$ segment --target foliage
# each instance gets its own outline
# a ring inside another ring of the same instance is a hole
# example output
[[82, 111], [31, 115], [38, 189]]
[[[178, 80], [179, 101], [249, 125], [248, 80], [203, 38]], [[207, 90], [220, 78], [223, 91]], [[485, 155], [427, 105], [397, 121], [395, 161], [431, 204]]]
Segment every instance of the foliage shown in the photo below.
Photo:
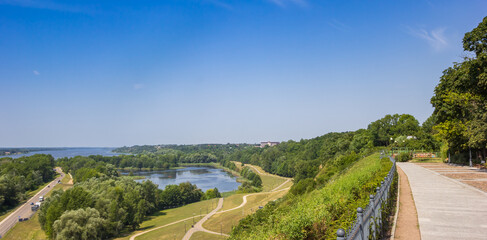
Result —
[[465, 51], [473, 52], [474, 56], [464, 58], [463, 62], [454, 64], [444, 71], [439, 83], [435, 89], [435, 94], [431, 99], [437, 124], [433, 129], [437, 131], [437, 137], [441, 138], [447, 145], [451, 153], [456, 154], [461, 154], [469, 149], [473, 149], [478, 159], [485, 159], [487, 154], [487, 46], [487, 18], [486, 16], [480, 24], [470, 32], [466, 33], [463, 40], [463, 46]]
[[205, 194], [205, 199], [220, 198], [221, 198], [221, 195], [217, 188], [216, 187], [213, 189], [208, 189]]
[[62, 240], [77, 239], [84, 240], [99, 239], [103, 239], [104, 230], [103, 229], [106, 224], [106, 220], [102, 218], [97, 210], [93, 208], [85, 208], [87, 209], [82, 209], [67, 211], [61, 216], [61, 218], [54, 223], [53, 227], [56, 234], [54, 238], [57, 240]]
[[401, 162], [406, 162], [412, 159], [412, 157], [410, 153], [399, 153], [396, 157], [396, 161]]
[[26, 191], [37, 189], [37, 188], [45, 183], [50, 181], [54, 178], [55, 172], [53, 171], [54, 167], [54, 159], [51, 155], [37, 154], [31, 156], [14, 159], [10, 158], [4, 158], [0, 159], [0, 212], [7, 210], [18, 205], [20, 201], [24, 200]]
[[[66, 191], [59, 190], [54, 192], [41, 206], [39, 213], [39, 221], [42, 227], [50, 238], [58, 238], [59, 235], [66, 236], [70, 234], [82, 234], [82, 232], [64, 228], [75, 226], [71, 224], [63, 222], [56, 225], [56, 222], [62, 220], [64, 215], [70, 214], [65, 220], [73, 219], [72, 210], [86, 209], [93, 208], [98, 212], [100, 220], [95, 221], [103, 225], [98, 228], [96, 235], [103, 239], [118, 235], [125, 227], [133, 230], [137, 228], [147, 215], [159, 210], [183, 205], [201, 200], [204, 196], [203, 192], [195, 186], [188, 182], [177, 185], [169, 185], [163, 190], [158, 189], [156, 185], [149, 181], [138, 183], [127, 177], [111, 177], [103, 176], [98, 178], [90, 178], [77, 184], [73, 188]], [[91, 214], [86, 214], [98, 219], [90, 209]]]
[[376, 188], [387, 174], [392, 165], [388, 159], [380, 159], [376, 154], [354, 163], [349, 169], [342, 172], [335, 172], [334, 181], [330, 181], [322, 188], [267, 204], [262, 210], [258, 210], [256, 214], [250, 215], [240, 221], [239, 225], [233, 228], [230, 239], [336, 239], [336, 230], [348, 226], [354, 219], [356, 215], [354, 209], [367, 206], [368, 196], [374, 193]]

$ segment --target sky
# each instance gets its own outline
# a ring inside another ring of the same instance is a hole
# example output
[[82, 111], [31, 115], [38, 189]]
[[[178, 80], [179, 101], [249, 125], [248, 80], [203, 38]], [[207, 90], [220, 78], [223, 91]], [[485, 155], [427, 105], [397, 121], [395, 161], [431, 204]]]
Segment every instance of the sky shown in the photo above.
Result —
[[422, 124], [433, 112], [430, 99], [443, 71], [466, 56], [461, 43], [464, 34], [477, 26], [487, 14], [487, 1], [433, 0], [364, 1], [260, 0], [212, 0], [116, 1], [0, 0], [0, 147], [50, 147], [99, 146], [110, 147], [149, 144], [246, 143], [308, 139], [331, 132], [355, 131], [388, 114], [412, 114]]

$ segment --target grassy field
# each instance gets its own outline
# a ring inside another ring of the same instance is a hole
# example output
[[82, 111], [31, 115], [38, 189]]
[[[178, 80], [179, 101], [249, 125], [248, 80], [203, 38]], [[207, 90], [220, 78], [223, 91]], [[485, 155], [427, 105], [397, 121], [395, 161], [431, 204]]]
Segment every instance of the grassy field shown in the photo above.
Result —
[[191, 240], [217, 240], [226, 239], [226, 237], [224, 236], [217, 235], [204, 232], [199, 231], [201, 232], [197, 232], [192, 235]]
[[[280, 191], [278, 192], [272, 192], [260, 193], [253, 195], [247, 197], [247, 204], [241, 208], [237, 209], [227, 212], [221, 213], [217, 213], [209, 219], [202, 226], [210, 231], [219, 232], [223, 229], [223, 233], [228, 234], [230, 233], [232, 226], [236, 225], [242, 218], [248, 215], [253, 213], [259, 209], [259, 206], [263, 206], [269, 202], [277, 199], [284, 196], [288, 191]], [[223, 210], [233, 208], [238, 206], [242, 203], [242, 199], [243, 195], [233, 195], [240, 197], [239, 201], [232, 199], [228, 198], [224, 200], [224, 206]]]
[[[132, 232], [128, 233], [129, 235], [117, 239], [129, 239], [130, 236], [140, 232], [148, 230], [155, 227], [162, 226], [185, 218], [192, 217], [194, 213], [197, 217], [200, 213], [204, 215], [208, 212], [215, 208], [218, 201], [218, 199], [211, 199], [186, 205], [178, 208], [163, 210], [153, 215], [148, 217], [147, 220], [142, 223], [139, 230]], [[146, 234], [140, 236], [136, 238], [137, 240], [142, 239], [155, 239], [149, 236], [157, 236], [156, 240], [157, 239], [173, 239], [174, 236], [165, 234], [166, 233], [174, 233], [169, 229], [176, 229], [178, 225], [182, 230], [175, 232], [178, 234], [184, 230], [184, 222], [162, 228]], [[189, 227], [192, 225], [192, 219], [186, 221]], [[195, 217], [195, 223], [201, 218]], [[177, 239], [180, 239], [185, 235], [183, 234]]]

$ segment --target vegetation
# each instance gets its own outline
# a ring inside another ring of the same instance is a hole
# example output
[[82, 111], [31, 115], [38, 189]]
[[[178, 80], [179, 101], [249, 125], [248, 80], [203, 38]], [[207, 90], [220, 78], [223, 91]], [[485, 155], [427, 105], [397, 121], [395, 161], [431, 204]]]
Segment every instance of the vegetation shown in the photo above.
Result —
[[366, 158], [362, 158], [351, 167], [343, 172], [336, 172], [333, 177], [334, 181], [329, 181], [323, 188], [313, 190], [308, 193], [300, 195], [290, 195], [286, 198], [279, 201], [270, 202], [262, 209], [240, 221], [239, 225], [233, 228], [230, 239], [329, 239], [336, 238], [336, 230], [340, 227], [344, 228], [351, 224], [355, 217], [355, 209], [359, 206], [363, 207], [367, 205], [368, 197], [380, 183], [391, 167], [391, 162], [387, 159], [381, 159], [377, 154]]
[[433, 128], [437, 137], [441, 139], [444, 145], [443, 152], [448, 151], [451, 155], [451, 161], [465, 163], [469, 157], [470, 149], [473, 153], [474, 161], [479, 162], [486, 159], [487, 155], [487, 45], [487, 16], [477, 27], [470, 32], [466, 33], [463, 39], [463, 47], [465, 51], [470, 52], [471, 56], [465, 57], [463, 62], [454, 64], [444, 71], [439, 83], [436, 87], [434, 96], [430, 99], [432, 104], [435, 109], [432, 118], [436, 125]]
[[15, 159], [9, 158], [4, 158], [0, 159], [0, 212], [3, 212], [16, 206], [27, 197], [27, 191], [36, 189], [46, 183], [54, 179], [55, 174], [54, 170], [54, 158], [49, 155], [37, 154], [32, 156]]
[[[146, 216], [162, 209], [170, 208], [198, 201], [205, 197], [203, 192], [190, 183], [182, 183], [178, 185], [169, 185], [163, 190], [158, 189], [156, 185], [149, 181], [138, 183], [127, 177], [110, 178], [106, 177], [92, 178], [77, 184], [72, 188], [65, 191], [57, 189], [45, 202], [41, 207], [39, 214], [39, 220], [47, 235], [52, 238], [61, 239], [81, 238], [86, 235], [89, 230], [91, 239], [103, 239], [118, 235], [126, 228], [135, 230]], [[88, 229], [79, 230], [77, 226], [83, 224], [91, 224], [92, 229]]]
[[240, 175], [246, 179], [248, 179], [248, 181], [244, 181], [239, 187], [239, 192], [244, 193], [253, 192], [257, 192], [262, 190], [262, 180], [260, 176], [252, 171], [249, 167], [245, 167], [240, 171]]
[[396, 156], [396, 161], [401, 162], [406, 162], [412, 159], [411, 154], [409, 153], [401, 153]]

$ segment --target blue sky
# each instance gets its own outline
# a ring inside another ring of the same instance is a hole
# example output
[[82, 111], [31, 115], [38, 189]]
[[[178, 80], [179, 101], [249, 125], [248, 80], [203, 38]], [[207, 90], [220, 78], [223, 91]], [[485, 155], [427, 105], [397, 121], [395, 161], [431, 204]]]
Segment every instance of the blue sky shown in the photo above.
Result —
[[257, 142], [266, 140], [281, 141], [315, 137], [333, 131], [345, 131], [366, 128], [367, 124], [388, 114], [409, 112], [422, 123], [433, 111], [429, 101], [444, 69], [461, 60], [464, 55], [461, 42], [464, 33], [472, 30], [487, 14], [487, 1], [390, 1], [220, 0], [108, 1], [0, 0], [0, 146], [8, 147], [31, 146], [118, 146], [139, 144]]

